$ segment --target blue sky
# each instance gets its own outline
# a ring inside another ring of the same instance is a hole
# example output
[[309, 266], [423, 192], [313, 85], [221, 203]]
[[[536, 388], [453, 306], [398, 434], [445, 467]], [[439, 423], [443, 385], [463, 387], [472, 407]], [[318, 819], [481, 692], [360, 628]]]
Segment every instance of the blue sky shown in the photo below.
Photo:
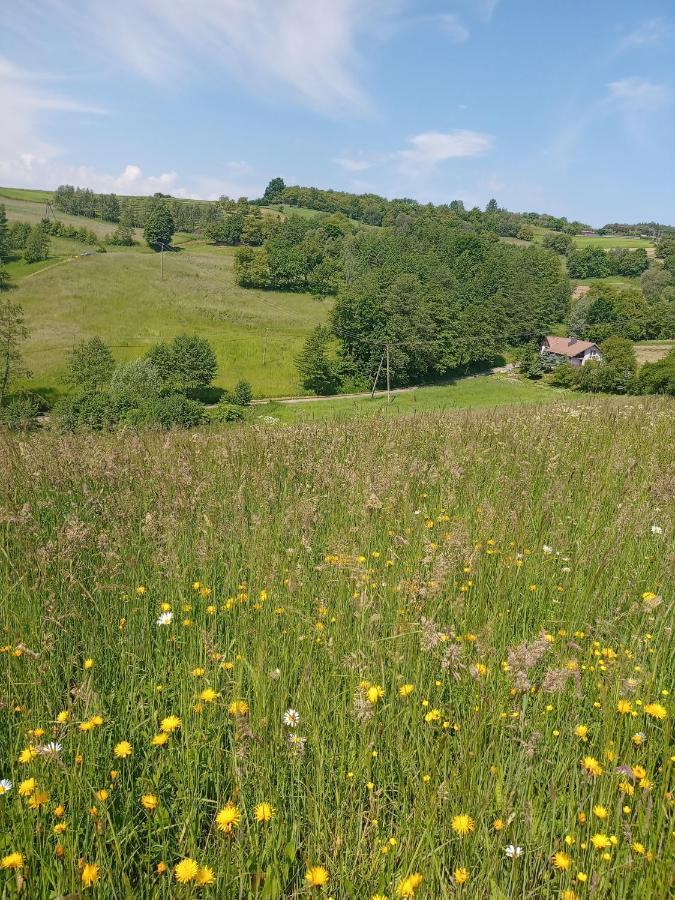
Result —
[[0, 184], [52, 188], [63, 181], [120, 193], [170, 192], [178, 196], [258, 196], [269, 179], [280, 174], [286, 182], [442, 202], [458, 199], [483, 206], [491, 196], [510, 209], [547, 211], [589, 222], [656, 220], [675, 224], [675, 3], [657, 0], [647, 4], [614, 0], [243, 0], [23, 0], [5, 8], [0, 36]]

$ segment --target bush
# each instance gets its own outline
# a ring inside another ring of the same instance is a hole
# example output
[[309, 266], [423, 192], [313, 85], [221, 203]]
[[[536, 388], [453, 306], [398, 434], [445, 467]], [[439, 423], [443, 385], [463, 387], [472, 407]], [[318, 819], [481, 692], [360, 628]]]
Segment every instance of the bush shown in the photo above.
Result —
[[128, 409], [141, 406], [148, 401], [158, 397], [162, 389], [162, 380], [155, 366], [146, 358], [141, 358], [119, 365], [116, 369], [111, 380], [110, 389], [110, 395], [117, 409], [121, 412]]
[[98, 392], [92, 392], [68, 397], [58, 402], [54, 408], [54, 417], [58, 427], [64, 431], [77, 431], [83, 429], [98, 431], [110, 429], [117, 423], [117, 415], [113, 403], [109, 395]]
[[217, 406], [211, 413], [211, 421], [219, 423], [228, 423], [241, 421], [245, 420], [246, 415], [242, 405], [226, 402], [220, 402]]
[[205, 416], [204, 407], [199, 403], [180, 394], [172, 394], [149, 400], [137, 407], [127, 410], [122, 417], [121, 421], [128, 425], [156, 427], [167, 430], [174, 427], [187, 428], [195, 427], [203, 423]]
[[37, 416], [41, 407], [40, 401], [32, 395], [25, 395], [12, 398], [4, 407], [0, 407], [0, 425], [12, 431], [28, 431], [33, 430], [38, 427]]
[[652, 363], [645, 363], [640, 369], [631, 386], [631, 392], [642, 394], [668, 394], [675, 397], [675, 350], [671, 350], [665, 358]]
[[238, 406], [248, 406], [251, 404], [252, 396], [252, 389], [250, 383], [244, 380], [241, 380], [237, 382], [231, 396], [231, 402]]

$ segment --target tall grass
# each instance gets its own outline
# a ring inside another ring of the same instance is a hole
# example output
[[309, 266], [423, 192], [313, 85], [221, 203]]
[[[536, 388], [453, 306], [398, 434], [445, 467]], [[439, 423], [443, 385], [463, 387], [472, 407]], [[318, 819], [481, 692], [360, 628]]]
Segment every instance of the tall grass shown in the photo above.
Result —
[[[354, 897], [528, 897], [658, 898], [667, 896], [671, 878], [672, 818], [672, 604], [667, 577], [672, 540], [672, 403], [636, 400], [403, 419], [242, 428], [223, 433], [66, 437], [48, 433], [0, 447], [0, 667], [0, 776], [15, 784], [0, 800], [1, 894], [48, 898], [94, 890], [106, 897]], [[196, 877], [179, 885], [174, 867], [187, 857], [201, 867]], [[182, 722], [160, 747], [151, 743], [169, 714]], [[326, 870], [328, 883], [314, 888], [305, 874], [312, 865]], [[215, 817], [230, 803], [235, 823], [221, 832]], [[271, 822], [256, 821], [256, 805], [265, 801], [275, 808]], [[463, 813], [476, 824], [465, 836], [455, 830]], [[132, 755], [117, 759], [114, 750], [120, 741], [129, 741]], [[588, 756], [603, 770], [592, 776], [580, 765]], [[283, 723], [289, 707], [300, 713], [297, 728]], [[29, 747], [39, 752], [25, 764], [17, 761]], [[168, 625], [155, 624], [163, 610], [174, 615]], [[158, 801], [153, 811], [140, 804], [149, 794]], [[606, 835], [608, 847], [593, 847], [595, 835]], [[58, 753], [41, 749], [50, 740], [62, 745]], [[199, 699], [207, 687], [219, 696]]]

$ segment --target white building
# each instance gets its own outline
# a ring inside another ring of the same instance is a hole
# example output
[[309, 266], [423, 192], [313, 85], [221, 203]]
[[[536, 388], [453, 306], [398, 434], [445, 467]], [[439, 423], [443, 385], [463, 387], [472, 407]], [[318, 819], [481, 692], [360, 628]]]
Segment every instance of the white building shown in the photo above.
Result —
[[574, 366], [582, 365], [591, 360], [602, 361], [602, 354], [595, 343], [579, 340], [573, 337], [545, 336], [540, 352], [542, 355], [550, 354], [570, 363]]

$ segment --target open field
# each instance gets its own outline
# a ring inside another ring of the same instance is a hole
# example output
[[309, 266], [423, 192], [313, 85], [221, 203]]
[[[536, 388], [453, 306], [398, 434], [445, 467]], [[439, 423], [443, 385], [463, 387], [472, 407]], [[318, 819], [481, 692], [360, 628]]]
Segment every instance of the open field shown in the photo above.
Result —
[[635, 344], [635, 352], [639, 364], [647, 362], [656, 362], [666, 356], [671, 350], [675, 349], [675, 340], [654, 340], [652, 341], [643, 341]]
[[[224, 432], [59, 437], [55, 432], [0, 441], [0, 659], [4, 688], [0, 716], [0, 829], [3, 857], [14, 860], [27, 898], [79, 897], [90, 878], [105, 898], [159, 897], [288, 898], [538, 898], [666, 898], [672, 874], [672, 584], [672, 401], [631, 398], [475, 413], [425, 414], [412, 418], [231, 429]], [[17, 874], [8, 867], [0, 871], [2, 895], [15, 894]]]
[[53, 192], [45, 190], [17, 188], [0, 187], [0, 202], [5, 202], [10, 199], [30, 201], [42, 204], [51, 203], [53, 198]]
[[373, 399], [349, 399], [331, 398], [299, 403], [273, 403], [256, 405], [254, 414], [273, 416], [283, 422], [297, 422], [366, 417], [397, 417], [433, 411], [449, 411], [458, 409], [492, 407], [533, 403], [559, 402], [567, 397], [567, 392], [536, 382], [496, 374], [460, 378], [452, 384], [417, 388], [411, 391], [392, 392], [392, 401], [387, 405], [386, 397], [378, 396]]
[[[24, 221], [34, 225], [46, 216], [46, 203], [51, 201], [40, 201], [31, 199], [15, 198], [8, 198], [6, 194], [0, 192], [0, 203], [4, 203], [7, 216], [10, 221]], [[57, 219], [65, 224], [81, 228], [85, 227], [92, 231], [101, 239], [115, 231], [115, 224], [88, 217], [71, 215], [52, 208], [52, 212], [48, 217]], [[141, 235], [140, 229], [134, 229], [137, 238]], [[30, 192], [38, 194], [42, 192]]]
[[646, 239], [618, 236], [620, 235], [609, 235], [605, 236], [574, 236], [575, 245], [580, 248], [591, 246], [606, 249], [623, 249], [627, 248], [632, 249], [646, 249], [655, 247], [653, 241]]
[[199, 248], [199, 252], [184, 251], [165, 255], [165, 280], [160, 282], [159, 255], [136, 250], [93, 255], [69, 261], [19, 282], [11, 297], [24, 307], [31, 336], [26, 346], [25, 360], [33, 372], [32, 388], [50, 393], [66, 390], [63, 384], [67, 351], [78, 341], [99, 334], [111, 347], [117, 360], [131, 359], [143, 354], [151, 345], [181, 333], [196, 333], [210, 340], [217, 354], [220, 376], [216, 383], [231, 388], [240, 377], [248, 379], [259, 397], [295, 393], [298, 387], [295, 359], [309, 330], [326, 319], [331, 301], [317, 301], [306, 295], [239, 289], [232, 276], [233, 255], [230, 248]]

